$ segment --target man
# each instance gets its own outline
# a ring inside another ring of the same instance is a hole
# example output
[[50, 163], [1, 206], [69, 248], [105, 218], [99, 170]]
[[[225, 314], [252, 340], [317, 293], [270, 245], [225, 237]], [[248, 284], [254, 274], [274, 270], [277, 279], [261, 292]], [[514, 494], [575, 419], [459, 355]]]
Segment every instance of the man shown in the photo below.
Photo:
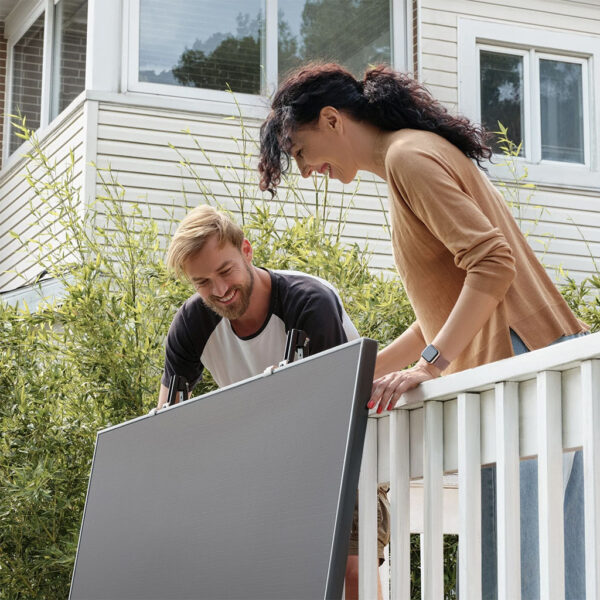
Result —
[[[186, 301], [176, 314], [167, 336], [165, 366], [159, 395], [158, 410], [167, 403], [169, 384], [174, 374], [185, 377], [191, 390], [199, 380], [205, 367], [209, 370], [217, 384], [222, 387], [261, 373], [268, 367], [279, 363], [284, 355], [287, 331], [293, 328], [303, 330], [309, 338], [309, 353], [314, 354], [360, 337], [345, 311], [337, 292], [329, 283], [315, 277], [293, 271], [271, 271], [252, 265], [252, 246], [244, 236], [242, 229], [223, 213], [205, 205], [195, 208], [184, 218], [174, 236], [168, 251], [167, 266], [179, 275], [191, 281], [197, 292]], [[357, 595], [357, 532], [354, 524], [346, 576], [347, 598]], [[390, 532], [379, 531], [380, 559]], [[387, 500], [382, 492], [378, 514], [387, 515]]]

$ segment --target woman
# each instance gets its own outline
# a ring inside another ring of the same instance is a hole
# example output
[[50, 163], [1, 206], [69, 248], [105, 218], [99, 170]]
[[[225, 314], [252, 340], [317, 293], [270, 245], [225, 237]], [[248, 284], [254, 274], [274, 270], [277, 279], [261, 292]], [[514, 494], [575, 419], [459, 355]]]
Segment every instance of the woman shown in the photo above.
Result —
[[503, 200], [479, 167], [492, 155], [483, 129], [464, 118], [452, 116], [415, 80], [382, 66], [367, 70], [363, 82], [336, 64], [311, 64], [298, 70], [282, 83], [272, 102], [272, 109], [261, 129], [260, 169], [262, 189], [274, 192], [291, 156], [295, 159], [304, 178], [317, 171], [348, 184], [361, 169], [382, 177], [388, 185], [394, 260], [416, 315], [417, 321], [379, 354], [369, 408], [392, 410], [401, 394], [424, 381], [514, 355], [520, 351], [537, 349], [568, 337], [585, 333], [588, 327], [575, 317], [537, 259]]

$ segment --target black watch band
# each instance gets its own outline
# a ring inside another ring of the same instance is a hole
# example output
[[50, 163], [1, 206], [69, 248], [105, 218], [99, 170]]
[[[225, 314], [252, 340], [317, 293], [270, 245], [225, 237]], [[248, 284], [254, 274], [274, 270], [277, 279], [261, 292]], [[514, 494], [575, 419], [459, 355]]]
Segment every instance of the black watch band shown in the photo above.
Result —
[[440, 371], [444, 371], [450, 363], [443, 357], [438, 349], [434, 345], [430, 344], [422, 351], [421, 356], [424, 360], [430, 364], [435, 365]]

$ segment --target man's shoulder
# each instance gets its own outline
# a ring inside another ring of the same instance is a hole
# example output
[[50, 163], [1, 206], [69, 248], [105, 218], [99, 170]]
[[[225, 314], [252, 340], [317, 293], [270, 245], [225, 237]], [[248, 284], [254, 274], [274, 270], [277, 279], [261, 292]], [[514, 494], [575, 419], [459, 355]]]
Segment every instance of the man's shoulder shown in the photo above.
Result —
[[315, 276], [295, 271], [279, 271], [272, 271], [272, 312], [281, 318], [289, 327], [309, 311], [320, 313], [324, 315], [334, 312], [342, 319], [344, 312], [342, 302], [335, 288], [327, 281]]
[[184, 327], [186, 330], [191, 331], [195, 334], [199, 333], [203, 333], [208, 336], [223, 318], [207, 308], [199, 295], [195, 293], [186, 300], [178, 310], [173, 319], [172, 327]]
[[310, 298], [318, 299], [321, 298], [328, 300], [335, 298], [339, 301], [339, 295], [335, 287], [329, 282], [319, 277], [301, 272], [289, 270], [271, 270], [274, 288], [271, 292], [280, 296], [282, 300], [301, 299], [306, 300]]

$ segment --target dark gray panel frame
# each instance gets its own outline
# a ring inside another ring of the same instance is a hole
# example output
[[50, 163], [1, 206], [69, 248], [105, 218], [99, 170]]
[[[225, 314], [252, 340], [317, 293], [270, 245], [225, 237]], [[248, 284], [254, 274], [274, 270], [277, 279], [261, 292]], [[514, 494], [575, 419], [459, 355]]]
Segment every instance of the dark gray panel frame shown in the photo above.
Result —
[[376, 342], [362, 338], [282, 368], [267, 376], [258, 376], [164, 410], [154, 416], [144, 416], [98, 433], [70, 595], [71, 600], [127, 600], [257, 599], [341, 598], [347, 551], [368, 413], [366, 406], [370, 393], [376, 355]]

